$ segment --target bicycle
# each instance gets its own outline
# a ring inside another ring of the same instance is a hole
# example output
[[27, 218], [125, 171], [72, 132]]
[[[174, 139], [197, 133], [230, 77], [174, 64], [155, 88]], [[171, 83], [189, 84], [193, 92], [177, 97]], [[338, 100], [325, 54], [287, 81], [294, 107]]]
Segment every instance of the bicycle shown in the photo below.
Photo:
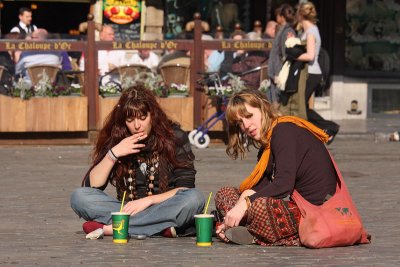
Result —
[[198, 148], [202, 149], [208, 147], [210, 142], [210, 138], [208, 134], [209, 130], [218, 122], [224, 119], [226, 106], [228, 102], [228, 97], [229, 93], [234, 89], [229, 85], [223, 85], [221, 78], [217, 72], [210, 73], [200, 73], [204, 76], [196, 82], [203, 87], [203, 90], [207, 95], [217, 97], [217, 111], [213, 114], [201, 125], [196, 129], [192, 130], [189, 134], [189, 139], [190, 143]]

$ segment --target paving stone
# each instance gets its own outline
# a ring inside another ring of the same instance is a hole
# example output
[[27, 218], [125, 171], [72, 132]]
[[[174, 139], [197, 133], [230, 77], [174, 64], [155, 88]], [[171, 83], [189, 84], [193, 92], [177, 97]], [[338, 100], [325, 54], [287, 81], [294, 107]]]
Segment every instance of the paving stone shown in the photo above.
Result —
[[[350, 247], [313, 250], [300, 247], [263, 247], [255, 245], [241, 246], [226, 244], [215, 239], [212, 247], [205, 248], [197, 247], [193, 237], [172, 239], [160, 238], [149, 238], [142, 241], [132, 240], [126, 245], [113, 245], [111, 236], [100, 240], [86, 240], [81, 227], [83, 221], [78, 218], [70, 208], [69, 200], [71, 191], [79, 185], [89, 165], [89, 155], [92, 150], [92, 146], [2, 146], [0, 156], [0, 212], [2, 219], [0, 226], [0, 266], [202, 266], [399, 266], [400, 216], [399, 194], [400, 182], [400, 143], [378, 142], [368, 138], [354, 139], [341, 136], [329, 148], [341, 170], [368, 232], [372, 234], [372, 244]], [[221, 187], [227, 185], [238, 185], [250, 172], [255, 165], [256, 151], [252, 150], [245, 160], [232, 161], [225, 155], [225, 147], [221, 144], [212, 144], [209, 148], [201, 150], [195, 148], [197, 174], [196, 185], [207, 197], [210, 191], [215, 192]], [[111, 187], [107, 192], [115, 194]], [[214, 208], [214, 203], [210, 203], [210, 209]]]

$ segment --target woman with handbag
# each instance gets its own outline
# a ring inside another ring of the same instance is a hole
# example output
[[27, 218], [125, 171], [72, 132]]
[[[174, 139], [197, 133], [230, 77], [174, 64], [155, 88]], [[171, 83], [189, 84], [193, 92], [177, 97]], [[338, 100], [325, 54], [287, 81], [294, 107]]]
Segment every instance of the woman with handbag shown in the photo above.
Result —
[[309, 105], [309, 101], [314, 92], [318, 89], [322, 80], [322, 71], [318, 62], [318, 58], [321, 47], [321, 37], [318, 28], [316, 24], [317, 20], [317, 14], [315, 6], [312, 2], [304, 2], [299, 5], [297, 13], [298, 27], [302, 33], [300, 37], [301, 40], [306, 43], [306, 52], [299, 56], [296, 60], [300, 61], [307, 62], [308, 66], [308, 77], [306, 83], [305, 99], [307, 115], [307, 120], [311, 122], [318, 127], [324, 130], [329, 136], [328, 144], [330, 144], [339, 130], [339, 125], [332, 121], [326, 120], [322, 117], [313, 109]]
[[[194, 224], [194, 215], [202, 212], [204, 205], [204, 195], [195, 188], [195, 181], [194, 156], [186, 133], [181, 130], [179, 126], [171, 121], [160, 107], [153, 93], [141, 85], [136, 85], [123, 92], [117, 104], [107, 118], [101, 131], [94, 149], [94, 162], [84, 178], [81, 188], [76, 189], [71, 195], [71, 206], [77, 215], [88, 221], [83, 224], [83, 229], [87, 234], [98, 229], [102, 229], [105, 235], [112, 235], [111, 212], [119, 211], [124, 194], [125, 202], [122, 211], [131, 214], [128, 233], [132, 236], [146, 236], [161, 235], [167, 237], [175, 237], [181, 233], [185, 234]], [[116, 188], [117, 198], [107, 195], [104, 191], [108, 183]]]
[[226, 187], [219, 190], [215, 198], [217, 210], [223, 219], [217, 227], [217, 234], [223, 241], [244, 244], [255, 243], [268, 246], [282, 245], [291, 246], [300, 245], [298, 232], [300, 213], [298, 206], [289, 198], [295, 188], [306, 200], [315, 205], [321, 205], [327, 197], [334, 195], [336, 187], [336, 171], [324, 143], [329, 138], [322, 130], [302, 119], [290, 116], [282, 116], [267, 100], [263, 94], [256, 90], [244, 90], [231, 96], [226, 111], [226, 116], [228, 124], [229, 140], [226, 151], [231, 158], [236, 159], [240, 156], [244, 157], [250, 145], [254, 145], [259, 151], [258, 163], [250, 176], [241, 183], [240, 188]]

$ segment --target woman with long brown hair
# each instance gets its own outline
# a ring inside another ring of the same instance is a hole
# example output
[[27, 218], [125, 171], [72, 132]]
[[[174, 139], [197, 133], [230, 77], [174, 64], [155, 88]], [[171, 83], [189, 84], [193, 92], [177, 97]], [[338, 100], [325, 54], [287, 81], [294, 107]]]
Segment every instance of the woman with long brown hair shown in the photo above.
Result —
[[259, 149], [259, 160], [253, 171], [241, 184], [239, 188], [229, 187], [224, 187], [217, 192], [215, 202], [218, 213], [222, 219], [217, 229], [218, 236], [224, 241], [245, 244], [255, 243], [268, 246], [284, 245], [288, 246], [299, 245], [298, 231], [300, 216], [299, 207], [289, 198], [295, 188], [305, 199], [316, 205], [321, 205], [327, 196], [335, 194], [336, 184], [336, 173], [332, 162], [324, 143], [328, 140], [328, 136], [320, 129], [305, 120], [292, 116], [282, 116], [259, 90], [244, 90], [231, 96], [226, 110], [229, 138], [227, 153], [233, 159], [245, 156], [251, 144]]
[[[169, 237], [176, 237], [176, 233], [183, 233], [193, 225], [195, 214], [202, 212], [204, 205], [204, 197], [202, 193], [195, 189], [195, 181], [194, 156], [186, 133], [181, 130], [177, 124], [171, 121], [160, 107], [153, 93], [141, 85], [137, 85], [124, 91], [117, 104], [107, 118], [98, 138], [94, 151], [93, 164], [84, 178], [81, 188], [76, 189], [71, 196], [71, 207], [78, 215], [87, 221], [82, 227], [87, 234], [99, 228], [103, 229], [105, 235], [112, 235], [111, 212], [119, 211], [124, 192], [126, 196], [123, 211], [131, 214], [129, 230], [130, 236], [139, 235], [151, 236], [158, 234]], [[107, 195], [104, 190], [109, 182], [116, 187], [117, 199]]]

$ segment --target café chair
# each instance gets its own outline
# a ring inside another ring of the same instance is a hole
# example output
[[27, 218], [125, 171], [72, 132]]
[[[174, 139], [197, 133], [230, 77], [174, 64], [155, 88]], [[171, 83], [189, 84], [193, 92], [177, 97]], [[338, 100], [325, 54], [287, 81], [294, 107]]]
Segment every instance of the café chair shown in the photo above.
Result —
[[0, 65], [0, 81], [1, 81], [3, 74], [3, 73], [6, 68], [5, 67]]
[[148, 76], [145, 75], [152, 75], [153, 73], [151, 69], [144, 65], [138, 64], [132, 64], [128, 65], [125, 65], [117, 67], [108, 72], [100, 77], [100, 86], [104, 86], [108, 84], [116, 84], [120, 86], [125, 89], [131, 86], [136, 80], [140, 79], [144, 79]]
[[7, 67], [0, 65], [0, 94], [6, 95], [10, 95], [13, 85], [13, 77], [7, 68]]
[[161, 75], [167, 87], [170, 87], [172, 83], [179, 84], [184, 84], [188, 86], [189, 88], [190, 83], [189, 81], [190, 66], [182, 64], [176, 63], [170, 63], [166, 62], [168, 63], [163, 64], [160, 68]]
[[71, 71], [64, 71], [65, 76], [67, 77], [70, 82], [77, 83], [82, 87], [80, 88], [84, 88], [84, 71], [81, 71], [77, 62], [77, 59], [73, 58], [70, 58], [72, 69]]
[[260, 66], [260, 83], [264, 80], [268, 79], [268, 65], [264, 65]]
[[27, 72], [32, 84], [32, 86], [36, 86], [44, 77], [48, 78], [50, 83], [53, 84], [57, 82], [57, 78], [60, 73], [60, 75], [63, 83], [68, 83], [65, 78], [59, 65], [58, 65], [39, 64], [41, 65], [34, 65], [27, 67]]
[[129, 65], [126, 65], [120, 66], [111, 71], [111, 72], [116, 71], [119, 73], [120, 77], [133, 76], [134, 76], [140, 73], [146, 73], [151, 72], [151, 69], [144, 65], [138, 64], [133, 64]]

